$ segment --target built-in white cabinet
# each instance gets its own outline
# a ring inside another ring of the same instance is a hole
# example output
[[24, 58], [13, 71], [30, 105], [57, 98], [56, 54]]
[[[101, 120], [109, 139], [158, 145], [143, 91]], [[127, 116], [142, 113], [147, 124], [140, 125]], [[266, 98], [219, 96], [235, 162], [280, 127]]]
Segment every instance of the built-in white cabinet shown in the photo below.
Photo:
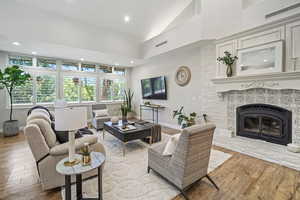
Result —
[[[220, 43], [216, 45], [216, 52], [217, 58], [220, 57], [224, 56], [224, 52], [227, 51], [233, 54], [234, 55], [236, 55], [237, 44], [237, 40], [230, 40], [232, 41], [227, 41], [223, 43]], [[223, 64], [218, 62], [217, 64], [216, 77], [220, 77], [221, 78], [226, 77], [226, 69], [227, 69], [226, 65]], [[235, 70], [233, 68], [234, 72], [233, 74], [235, 74]]]
[[297, 21], [286, 25], [286, 71], [300, 71], [300, 21]]
[[249, 35], [238, 39], [238, 49], [241, 49], [256, 46], [268, 43], [285, 39], [285, 35], [284, 26], [279, 27], [275, 28], [265, 31], [254, 34]]

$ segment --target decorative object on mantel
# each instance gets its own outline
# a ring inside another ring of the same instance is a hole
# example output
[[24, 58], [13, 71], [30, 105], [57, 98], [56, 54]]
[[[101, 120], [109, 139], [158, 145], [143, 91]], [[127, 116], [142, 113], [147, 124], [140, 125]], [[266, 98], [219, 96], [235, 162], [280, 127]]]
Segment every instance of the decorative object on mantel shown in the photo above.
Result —
[[189, 68], [185, 66], [180, 66], [182, 67], [179, 67], [176, 73], [175, 77], [175, 81], [178, 85], [183, 87], [184, 86], [185, 86], [190, 82], [191, 78], [191, 72]]
[[237, 59], [238, 61], [238, 57], [236, 56], [232, 56], [232, 54], [230, 52], [226, 51], [224, 52], [225, 56], [221, 57], [218, 57], [217, 60], [218, 61], [226, 65], [227, 66], [226, 73], [227, 77], [231, 77], [233, 73], [232, 65], [234, 64]]
[[186, 116], [183, 111], [184, 107], [182, 106], [177, 110], [173, 111], [173, 120], [176, 116], [178, 121], [178, 125], [182, 126], [180, 127], [183, 128], [184, 128], [192, 126], [196, 124], [195, 120], [197, 116], [198, 115], [194, 112], [190, 113], [189, 116]]
[[281, 41], [277, 41], [275, 42], [269, 43], [258, 46], [242, 49], [238, 50], [239, 62], [238, 60], [237, 69], [237, 75], [242, 75], [259, 74], [277, 72], [282, 72], [283, 56], [283, 42]]
[[3, 132], [4, 136], [13, 136], [17, 135], [19, 131], [19, 127], [18, 122], [17, 120], [13, 120], [12, 111], [13, 113], [13, 91], [16, 87], [25, 85], [27, 83], [31, 80], [31, 76], [23, 71], [19, 66], [15, 65], [14, 66], [8, 67], [3, 70], [3, 73], [0, 69], [0, 89], [2, 89], [6, 88], [7, 91], [9, 96], [10, 102], [10, 115], [9, 120], [4, 122], [3, 125]]

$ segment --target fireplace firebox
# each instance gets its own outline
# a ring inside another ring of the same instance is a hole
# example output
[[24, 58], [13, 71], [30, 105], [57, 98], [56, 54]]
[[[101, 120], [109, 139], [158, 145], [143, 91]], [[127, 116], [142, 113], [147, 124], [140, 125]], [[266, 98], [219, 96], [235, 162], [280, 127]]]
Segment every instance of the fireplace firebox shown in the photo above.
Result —
[[277, 106], [265, 104], [249, 104], [238, 107], [236, 111], [237, 127], [237, 135], [251, 138], [260, 139], [270, 142], [285, 145], [291, 143], [292, 139], [292, 112], [283, 108]]

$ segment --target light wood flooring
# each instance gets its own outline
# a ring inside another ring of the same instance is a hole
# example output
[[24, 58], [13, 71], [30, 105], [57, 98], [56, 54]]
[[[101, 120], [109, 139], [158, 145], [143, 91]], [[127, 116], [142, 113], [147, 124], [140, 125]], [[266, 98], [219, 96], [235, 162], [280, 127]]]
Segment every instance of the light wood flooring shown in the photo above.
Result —
[[[210, 174], [222, 190], [218, 191], [206, 180], [201, 181], [191, 188], [187, 193], [191, 200], [221, 199], [228, 200], [245, 200], [243, 199], [252, 200], [300, 200], [300, 172], [238, 153], [218, 147], [213, 148], [233, 155], [230, 159]], [[61, 199], [60, 190], [58, 189], [46, 192], [43, 192], [39, 183], [35, 163], [27, 143], [23, 134], [19, 134], [18, 136], [9, 138], [0, 138], [0, 199], [3, 200], [57, 200]], [[173, 200], [183, 200], [180, 195]]]

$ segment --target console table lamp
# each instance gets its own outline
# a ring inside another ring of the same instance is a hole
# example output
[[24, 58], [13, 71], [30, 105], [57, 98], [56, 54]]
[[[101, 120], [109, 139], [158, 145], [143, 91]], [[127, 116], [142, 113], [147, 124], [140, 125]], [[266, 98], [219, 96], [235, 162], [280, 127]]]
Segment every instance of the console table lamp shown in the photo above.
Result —
[[76, 108], [56, 108], [55, 111], [55, 129], [58, 131], [69, 131], [69, 159], [65, 163], [66, 166], [72, 166], [77, 164], [81, 161], [75, 159], [75, 134], [78, 129], [83, 128], [87, 126], [87, 109], [84, 107], [78, 107]]

